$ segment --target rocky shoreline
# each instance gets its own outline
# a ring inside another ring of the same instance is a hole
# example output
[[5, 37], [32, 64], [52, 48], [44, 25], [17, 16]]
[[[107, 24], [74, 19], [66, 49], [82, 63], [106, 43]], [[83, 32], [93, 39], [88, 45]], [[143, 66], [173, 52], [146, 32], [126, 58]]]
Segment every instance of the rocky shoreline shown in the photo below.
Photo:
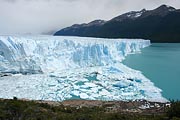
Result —
[[68, 100], [61, 103], [65, 106], [76, 107], [76, 108], [83, 107], [101, 107], [105, 108], [105, 111], [108, 112], [117, 113], [115, 112], [126, 113], [135, 113], [152, 114], [160, 114], [165, 112], [166, 108], [170, 107], [170, 103], [164, 103], [154, 102], [150, 102], [145, 100], [131, 101], [97, 101], [79, 100]]

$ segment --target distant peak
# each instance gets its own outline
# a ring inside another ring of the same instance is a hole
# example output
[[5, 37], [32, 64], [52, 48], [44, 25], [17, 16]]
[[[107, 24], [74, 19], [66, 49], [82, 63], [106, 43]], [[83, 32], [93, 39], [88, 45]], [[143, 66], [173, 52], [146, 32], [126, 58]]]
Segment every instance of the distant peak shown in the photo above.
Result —
[[172, 11], [176, 10], [174, 7], [170, 6], [163, 4], [165, 5], [162, 5], [155, 9], [158, 10], [165, 10]]
[[146, 9], [143, 9], [139, 12], [146, 12], [147, 10]]
[[98, 19], [100, 20], [95, 20], [87, 24], [101, 24], [105, 22], [105, 20], [102, 20]]

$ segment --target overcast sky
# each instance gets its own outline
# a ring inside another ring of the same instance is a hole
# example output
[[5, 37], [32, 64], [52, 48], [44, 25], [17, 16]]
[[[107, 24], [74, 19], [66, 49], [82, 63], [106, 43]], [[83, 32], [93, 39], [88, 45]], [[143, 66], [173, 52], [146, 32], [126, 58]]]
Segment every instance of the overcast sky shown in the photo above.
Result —
[[20, 34], [27, 33], [40, 34], [40, 33], [58, 30], [76, 23], [80, 23], [89, 22], [93, 20], [98, 19], [108, 20], [123, 13], [134, 10], [140, 10], [144, 8], [149, 9], [154, 9], [162, 4], [166, 4], [174, 7], [180, 9], [180, 0], [0, 0], [0, 34], [13, 34], [22, 33]]

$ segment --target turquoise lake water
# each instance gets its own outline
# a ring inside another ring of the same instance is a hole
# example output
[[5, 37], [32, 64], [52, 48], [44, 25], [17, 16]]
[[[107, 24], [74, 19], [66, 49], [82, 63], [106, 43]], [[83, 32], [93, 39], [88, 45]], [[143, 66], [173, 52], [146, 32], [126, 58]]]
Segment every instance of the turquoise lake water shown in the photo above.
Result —
[[155, 84], [155, 86], [156, 86], [163, 90], [162, 94], [165, 98], [170, 99], [180, 100], [180, 43], [154, 43], [149, 47], [142, 49], [142, 53], [140, 54], [136, 54], [128, 55], [124, 61], [122, 62], [126, 65], [134, 69], [142, 71], [143, 74]]

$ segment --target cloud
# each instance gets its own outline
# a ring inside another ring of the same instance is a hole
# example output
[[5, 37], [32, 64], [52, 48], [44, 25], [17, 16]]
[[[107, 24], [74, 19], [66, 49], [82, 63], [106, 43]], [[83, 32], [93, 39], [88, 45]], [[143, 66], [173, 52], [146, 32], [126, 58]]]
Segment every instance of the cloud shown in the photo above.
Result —
[[180, 1], [178, 0], [123, 0], [0, 0], [0, 9], [1, 7], [0, 14], [0, 34], [24, 33], [30, 33], [39, 34], [45, 32], [53, 31], [61, 29], [61, 28], [69, 26], [76, 23], [80, 23], [89, 22], [96, 19], [102, 19], [107, 20], [112, 18], [125, 12], [136, 10], [140, 10], [144, 8], [153, 9], [157, 7], [162, 4], [167, 4], [175, 7], [180, 9]]

